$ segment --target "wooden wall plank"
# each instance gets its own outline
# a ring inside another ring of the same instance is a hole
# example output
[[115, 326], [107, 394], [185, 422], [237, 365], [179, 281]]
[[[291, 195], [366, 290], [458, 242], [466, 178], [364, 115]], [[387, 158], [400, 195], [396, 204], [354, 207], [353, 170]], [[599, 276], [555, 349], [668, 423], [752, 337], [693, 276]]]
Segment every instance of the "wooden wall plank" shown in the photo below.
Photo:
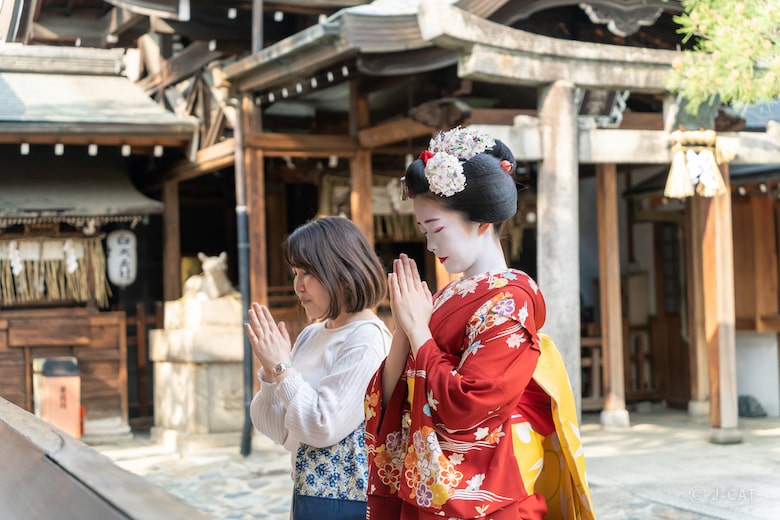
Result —
[[[755, 305], [756, 309], [756, 332], [763, 333], [777, 330], [763, 321], [763, 317], [778, 314], [778, 245], [773, 239], [776, 235], [774, 212], [776, 201], [768, 196], [751, 196], [752, 221], [756, 232], [752, 249], [753, 253], [756, 293]], [[738, 273], [736, 263], [734, 268], [735, 278]], [[734, 252], [738, 251], [735, 243]]]
[[756, 310], [756, 277], [754, 253], [754, 224], [752, 217], [751, 197], [735, 197], [732, 203], [735, 284], [734, 292], [736, 316], [741, 327], [755, 329]]
[[8, 333], [8, 343], [10, 347], [29, 347], [42, 345], [55, 346], [85, 345], [90, 343], [90, 329], [87, 323], [70, 319], [60, 319], [50, 318], [44, 321], [35, 319], [23, 320], [14, 320], [11, 328]]

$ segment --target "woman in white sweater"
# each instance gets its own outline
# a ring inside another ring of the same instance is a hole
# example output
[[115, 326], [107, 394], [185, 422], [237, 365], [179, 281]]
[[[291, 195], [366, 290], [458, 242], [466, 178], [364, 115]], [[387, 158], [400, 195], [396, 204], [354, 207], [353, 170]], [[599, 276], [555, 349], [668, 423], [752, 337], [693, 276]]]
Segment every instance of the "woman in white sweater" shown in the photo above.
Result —
[[245, 329], [261, 367], [258, 374], [262, 389], [254, 396], [250, 409], [253, 424], [262, 433], [281, 444], [293, 454], [294, 493], [292, 507], [292, 520], [364, 519], [366, 514], [367, 457], [365, 448], [364, 397], [368, 382], [386, 356], [392, 335], [373, 310], [387, 295], [387, 276], [379, 259], [358, 227], [344, 217], [323, 217], [309, 222], [298, 228], [284, 241], [283, 251], [292, 269], [294, 289], [311, 324], [302, 330], [293, 347], [284, 322], [276, 323], [267, 307], [253, 302]]

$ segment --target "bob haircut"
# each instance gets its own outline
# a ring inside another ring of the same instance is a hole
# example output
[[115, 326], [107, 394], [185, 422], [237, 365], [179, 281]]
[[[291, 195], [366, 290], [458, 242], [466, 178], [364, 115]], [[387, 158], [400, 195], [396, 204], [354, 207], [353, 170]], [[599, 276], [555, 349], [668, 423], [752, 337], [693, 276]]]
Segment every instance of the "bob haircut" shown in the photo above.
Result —
[[334, 319], [343, 312], [352, 313], [375, 307], [383, 301], [387, 294], [387, 275], [379, 258], [370, 246], [363, 232], [350, 220], [344, 217], [327, 216], [314, 219], [302, 225], [293, 231], [283, 243], [283, 251], [286, 259], [291, 267], [305, 270], [317, 279], [324, 287], [330, 299], [328, 312], [320, 319]]
[[[514, 156], [507, 146], [497, 138], [493, 147], [462, 162], [464, 175], [466, 179], [465, 189], [450, 196], [440, 196], [430, 191], [429, 184], [425, 174], [425, 162], [421, 159], [416, 159], [407, 168], [404, 180], [406, 190], [411, 198], [422, 196], [439, 201], [446, 209], [458, 212], [473, 222], [494, 224], [497, 230], [517, 212], [517, 200], [518, 186], [513, 176], [516, 164]], [[504, 159], [512, 166], [508, 173], [500, 165]]]

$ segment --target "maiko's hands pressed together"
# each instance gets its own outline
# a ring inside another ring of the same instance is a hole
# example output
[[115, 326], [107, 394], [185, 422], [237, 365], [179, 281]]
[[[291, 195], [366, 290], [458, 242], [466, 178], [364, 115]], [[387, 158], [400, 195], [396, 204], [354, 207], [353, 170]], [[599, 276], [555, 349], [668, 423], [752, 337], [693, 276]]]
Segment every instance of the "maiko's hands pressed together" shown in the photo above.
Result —
[[405, 332], [410, 342], [413, 354], [416, 355], [417, 351], [431, 336], [429, 324], [433, 309], [432, 294], [426, 282], [421, 280], [415, 261], [402, 253], [393, 263], [393, 272], [389, 277], [389, 288], [392, 312], [394, 320]]
[[268, 307], [254, 303], [248, 312], [249, 321], [244, 326], [254, 353], [263, 366], [265, 375], [273, 375], [273, 367], [280, 363], [290, 363], [291, 341], [288, 331], [284, 322], [275, 322]]

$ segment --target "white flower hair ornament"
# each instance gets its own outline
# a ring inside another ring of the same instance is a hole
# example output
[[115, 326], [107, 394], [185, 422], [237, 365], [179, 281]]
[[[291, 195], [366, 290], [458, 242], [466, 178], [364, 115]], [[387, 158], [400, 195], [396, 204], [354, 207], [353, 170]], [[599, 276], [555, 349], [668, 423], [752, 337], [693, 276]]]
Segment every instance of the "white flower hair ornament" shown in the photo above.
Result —
[[494, 139], [487, 134], [473, 130], [457, 127], [451, 130], [439, 133], [431, 139], [428, 150], [424, 151], [420, 156], [426, 166], [424, 171], [431, 192], [444, 197], [449, 197], [465, 189], [466, 180], [463, 170], [462, 161], [466, 161], [479, 154], [491, 149], [495, 144]]

